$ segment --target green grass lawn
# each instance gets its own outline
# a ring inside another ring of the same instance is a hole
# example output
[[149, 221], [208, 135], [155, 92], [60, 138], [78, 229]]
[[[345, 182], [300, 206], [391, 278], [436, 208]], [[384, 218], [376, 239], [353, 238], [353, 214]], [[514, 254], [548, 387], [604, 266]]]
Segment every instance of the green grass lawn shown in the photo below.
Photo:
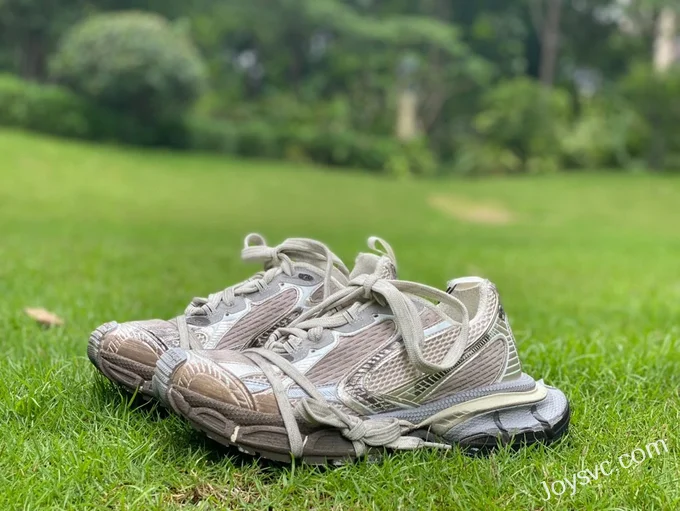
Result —
[[[487, 180], [397, 181], [357, 172], [334, 171], [277, 163], [88, 145], [0, 130], [0, 435], [0, 509], [233, 509], [237, 508], [314, 509], [680, 509], [680, 178], [646, 175], [586, 174]], [[486, 276], [498, 284], [514, 329], [526, 371], [564, 390], [573, 406], [571, 431], [561, 443], [472, 459], [458, 451], [392, 454], [379, 463], [362, 462], [333, 469], [265, 464], [216, 445], [164, 410], [132, 400], [95, 372], [84, 353], [89, 332], [104, 321], [173, 317], [195, 296], [205, 296], [255, 272], [238, 259], [244, 234], [261, 231], [272, 244], [292, 235], [320, 238], [350, 264], [370, 234], [382, 236], [395, 247], [402, 278], [444, 287], [446, 280], [471, 273]], [[663, 438], [669, 450], [660, 455], [544, 502], [543, 486], [587, 470]], [[22, 312], [26, 306], [42, 306], [62, 316], [66, 325], [44, 331]], [[472, 208], [472, 218], [460, 217]]]

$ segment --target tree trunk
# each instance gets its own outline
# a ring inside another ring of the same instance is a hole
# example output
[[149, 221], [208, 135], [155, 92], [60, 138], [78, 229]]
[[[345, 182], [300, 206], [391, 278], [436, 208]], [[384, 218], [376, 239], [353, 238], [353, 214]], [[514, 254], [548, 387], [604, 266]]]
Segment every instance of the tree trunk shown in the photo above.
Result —
[[396, 132], [397, 138], [402, 141], [408, 141], [414, 139], [418, 134], [418, 125], [417, 108], [418, 100], [417, 95], [413, 90], [405, 89], [399, 94], [398, 105]]
[[[656, 23], [653, 61], [654, 69], [657, 74], [662, 75], [668, 71], [674, 63], [676, 59], [676, 31], [677, 16], [675, 11], [669, 7], [665, 7], [660, 12]], [[666, 132], [663, 128], [663, 124], [658, 119], [651, 119], [652, 135], [652, 139], [649, 157], [649, 163], [651, 168], [657, 170], [661, 170], [665, 163], [667, 154], [668, 136]]]
[[550, 87], [554, 84], [558, 53], [561, 9], [563, 0], [547, 0], [547, 8], [542, 28], [541, 41], [541, 57], [539, 73], [540, 80], [546, 87]]
[[671, 67], [676, 58], [676, 29], [677, 17], [675, 12], [670, 6], [662, 9], [657, 21], [654, 50], [654, 68], [657, 73], [664, 73]]
[[32, 35], [24, 41], [19, 48], [19, 70], [22, 77], [31, 80], [41, 80], [45, 78], [46, 74], [46, 56], [43, 41], [38, 35]]

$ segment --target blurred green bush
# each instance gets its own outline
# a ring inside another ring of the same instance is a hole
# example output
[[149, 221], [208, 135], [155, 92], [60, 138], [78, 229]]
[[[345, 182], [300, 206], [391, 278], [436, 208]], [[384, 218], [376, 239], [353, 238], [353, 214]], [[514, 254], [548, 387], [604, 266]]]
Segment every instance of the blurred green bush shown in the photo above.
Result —
[[0, 74], [0, 125], [22, 128], [59, 136], [92, 140], [111, 141], [137, 145], [155, 145], [175, 147], [189, 147], [187, 129], [181, 122], [168, 122], [152, 124], [145, 123], [136, 118], [117, 111], [100, 106], [58, 85], [41, 84], [23, 80], [13, 75]]
[[192, 117], [188, 123], [189, 146], [196, 150], [226, 153], [249, 157], [279, 158], [301, 162], [314, 162], [331, 166], [341, 166], [383, 172], [402, 177], [410, 175], [431, 175], [437, 172], [437, 163], [433, 154], [422, 139], [404, 144], [391, 137], [370, 135], [349, 130], [334, 131], [307, 125], [286, 126], [258, 121], [218, 121], [202, 117]]
[[426, 136], [404, 143], [389, 135], [360, 132], [352, 128], [342, 97], [327, 105], [309, 105], [301, 110], [291, 100], [278, 109], [269, 104], [235, 105], [231, 117], [216, 119], [199, 107], [183, 113], [161, 114], [145, 119], [129, 109], [116, 108], [79, 94], [63, 86], [25, 81], [13, 75], [0, 75], [0, 125], [14, 126], [66, 137], [229, 154], [246, 157], [274, 158], [375, 171], [395, 176], [432, 175], [449, 170], [466, 175], [529, 173], [546, 173], [575, 168], [628, 168], [640, 166], [642, 159], [657, 168], [680, 168], [680, 136], [675, 128], [680, 122], [680, 70], [661, 75], [646, 68], [635, 68], [622, 83], [607, 88], [594, 96], [579, 96], [558, 88], [547, 89], [526, 78], [501, 81], [482, 96], [478, 113], [474, 117], [474, 131], [463, 131], [451, 139], [452, 159], [440, 162]]
[[50, 74], [52, 79], [67, 86], [77, 93], [104, 106], [119, 109], [143, 120], [174, 119], [180, 118], [204, 90], [206, 82], [206, 71], [202, 58], [187, 37], [159, 15], [139, 12], [117, 12], [93, 16], [75, 25], [66, 33], [50, 63]]
[[631, 70], [627, 77], [622, 81], [621, 86], [622, 93], [630, 102], [634, 110], [645, 123], [646, 132], [641, 144], [644, 148], [644, 152], [648, 165], [655, 169], [670, 168], [680, 168], [680, 132], [678, 128], [680, 124], [680, 69], [675, 67], [662, 74], [654, 71], [649, 65], [636, 65]]
[[592, 96], [580, 96], [555, 87], [548, 89], [527, 78], [519, 78], [500, 82], [483, 95], [480, 110], [474, 118], [474, 133], [464, 133], [454, 140], [452, 171], [466, 175], [483, 175], [521, 173], [547, 173], [567, 169], [638, 168], [643, 166], [643, 159], [651, 168], [680, 169], [680, 133], [675, 129], [680, 123], [680, 70], [675, 69], [665, 74], [655, 73], [647, 66], [634, 68], [621, 84], [607, 86]]
[[562, 158], [561, 141], [569, 129], [571, 109], [569, 94], [557, 88], [549, 89], [529, 78], [517, 78], [503, 81], [487, 91], [482, 98], [482, 108], [473, 121], [476, 133], [461, 140], [456, 152], [455, 169], [459, 174], [490, 174], [519, 172], [542, 173], [554, 172], [561, 169], [563, 162]]
[[303, 125], [291, 126], [261, 121], [221, 121], [201, 116], [189, 116], [186, 121], [172, 119], [147, 123], [134, 116], [99, 105], [61, 86], [40, 84], [22, 80], [12, 75], [0, 75], [0, 125], [17, 127], [60, 136], [147, 146], [161, 146], [183, 149], [230, 154], [247, 157], [280, 158], [302, 162], [314, 162], [332, 166], [343, 166], [384, 172], [399, 176], [435, 174], [437, 167], [436, 160], [423, 139], [403, 144], [391, 137], [383, 137], [345, 130], [335, 131]]
[[564, 136], [561, 142], [566, 164], [569, 168], [599, 169], [604, 168], [627, 168], [637, 166], [642, 152], [645, 140], [648, 136], [648, 128], [644, 119], [636, 111], [633, 105], [614, 90], [591, 97], [583, 98], [579, 106], [579, 114], [568, 133]]
[[25, 81], [8, 74], [1, 74], [0, 79], [0, 124], [7, 126], [12, 126], [68, 137], [92, 138], [92, 128], [90, 124], [88, 112], [90, 107], [87, 103], [63, 88], [57, 86], [43, 85]]

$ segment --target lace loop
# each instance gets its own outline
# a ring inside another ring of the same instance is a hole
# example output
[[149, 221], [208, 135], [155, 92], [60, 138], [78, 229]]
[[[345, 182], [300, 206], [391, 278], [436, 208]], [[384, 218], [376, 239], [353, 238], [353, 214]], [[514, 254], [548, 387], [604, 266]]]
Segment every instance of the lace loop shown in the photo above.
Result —
[[389, 258], [396, 269], [397, 268], [396, 257], [394, 251], [390, 245], [384, 240], [376, 236], [370, 236], [368, 239], [368, 245], [370, 249]]
[[244, 248], [255, 246], [265, 246], [266, 242], [265, 238], [261, 235], [257, 233], [249, 233], [244, 239]]

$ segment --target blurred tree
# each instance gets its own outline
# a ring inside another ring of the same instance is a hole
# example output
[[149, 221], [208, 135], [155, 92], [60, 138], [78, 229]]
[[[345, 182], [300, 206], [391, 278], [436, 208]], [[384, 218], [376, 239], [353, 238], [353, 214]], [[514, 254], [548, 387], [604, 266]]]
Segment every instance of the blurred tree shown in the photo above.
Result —
[[205, 83], [205, 72], [202, 59], [188, 39], [159, 15], [136, 12], [121, 12], [94, 16], [76, 25], [66, 34], [50, 66], [52, 77], [75, 91], [104, 105], [130, 112], [139, 118], [149, 120], [156, 117], [167, 118], [179, 117], [201, 93]]
[[638, 0], [625, 3], [623, 11], [624, 23], [621, 24], [626, 32], [645, 41], [646, 58], [640, 60], [648, 61], [650, 55], [656, 70], [663, 73], [678, 59], [678, 44], [677, 37], [680, 14], [680, 3], [676, 0]]
[[394, 110], [400, 65], [406, 57], [416, 63], [410, 89], [418, 96], [420, 127], [427, 131], [436, 120], [446, 99], [459, 88], [480, 83], [489, 77], [491, 68], [468, 47], [456, 25], [420, 14], [408, 14], [396, 8], [382, 16], [376, 11], [339, 0], [283, 0], [275, 4], [262, 0], [245, 3], [214, 2], [212, 9], [194, 17], [192, 23], [199, 43], [207, 55], [216, 80], [234, 95], [223, 99], [222, 108], [213, 103], [224, 115], [234, 115], [230, 105], [239, 97], [259, 98], [284, 91], [305, 102], [325, 101], [341, 97], [350, 104], [347, 121], [355, 129], [391, 133], [394, 129]]
[[666, 5], [660, 9], [656, 28], [654, 54], [654, 66], [657, 72], [664, 73], [674, 64], [677, 59], [677, 15], [676, 11], [673, 7]]
[[563, 0], [532, 0], [529, 2], [530, 10], [536, 31], [540, 33], [540, 57], [539, 78], [542, 83], [547, 86], [552, 86], [555, 79], [560, 38], [560, 21], [562, 14]]
[[[205, 59], [209, 86], [192, 112], [192, 125], [199, 125], [197, 118], [248, 126], [247, 140], [261, 139], [251, 147], [268, 146], [275, 139], [295, 139], [299, 145], [323, 139], [324, 147], [342, 146], [367, 134], [386, 138], [415, 139], [418, 150], [432, 148], [441, 159], [452, 159], [470, 139], [480, 142], [474, 119], [487, 106], [485, 92], [520, 77], [535, 78], [550, 88], [570, 91], [570, 106], [577, 115], [597, 95], [622, 90], [617, 86], [640, 61], [664, 71], [677, 59], [678, 0], [400, 0], [192, 0], [0, 0], [0, 70], [9, 70], [32, 79], [46, 79], [46, 61], [67, 29], [83, 18], [103, 12], [136, 10], [159, 14], [172, 21], [173, 33], [190, 34]], [[142, 94], [93, 93], [94, 79], [86, 88], [84, 77], [75, 89], [106, 104], [132, 105], [146, 116], [161, 107], [146, 107]], [[588, 122], [579, 126], [581, 137], [571, 144], [571, 155], [588, 137], [583, 135], [604, 124], [596, 117], [607, 109], [590, 107]], [[73, 62], [87, 58], [121, 64], [108, 47], [92, 58], [94, 45], [72, 55]], [[645, 103], [634, 110], [652, 111], [653, 95], [625, 93], [629, 100]], [[138, 44], [133, 32], [127, 32], [126, 44]], [[474, 149], [474, 160], [484, 152], [479, 144]], [[136, 50], [146, 57], [147, 48], [142, 44]], [[308, 135], [322, 130], [321, 138]], [[346, 159], [333, 154], [333, 162]], [[292, 153], [305, 153], [297, 146]]]
[[8, 59], [19, 74], [26, 78], [41, 79], [45, 77], [47, 58], [61, 33], [70, 25], [82, 16], [88, 6], [87, 0], [0, 0], [0, 43], [4, 46], [9, 55]]
[[660, 170], [669, 164], [669, 158], [676, 157], [680, 154], [680, 138], [676, 128], [680, 120], [680, 103], [677, 99], [680, 95], [680, 69], [670, 69], [662, 73], [657, 70], [653, 69], [652, 65], [638, 64], [621, 84], [624, 94], [631, 101], [639, 115], [647, 122], [648, 130], [648, 139], [645, 143], [648, 163], [651, 168]]

